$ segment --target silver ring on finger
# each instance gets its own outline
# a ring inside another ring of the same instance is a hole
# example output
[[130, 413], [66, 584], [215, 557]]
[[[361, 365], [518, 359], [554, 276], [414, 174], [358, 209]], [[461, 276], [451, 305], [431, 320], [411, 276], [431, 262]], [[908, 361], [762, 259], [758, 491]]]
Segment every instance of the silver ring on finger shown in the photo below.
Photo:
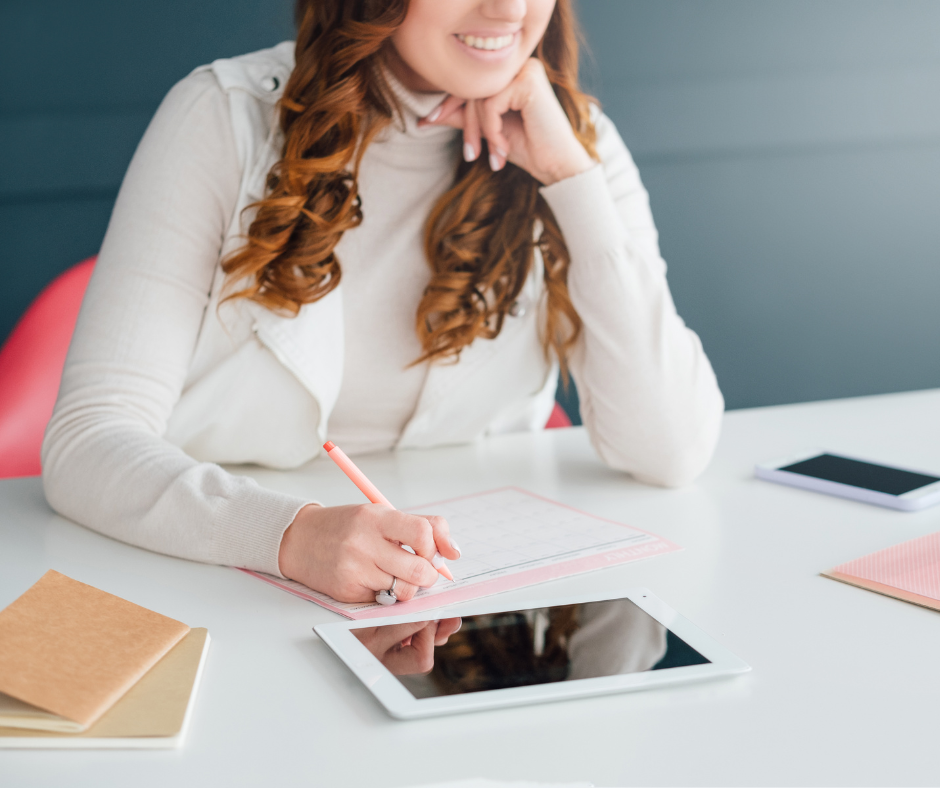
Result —
[[397, 577], [393, 576], [392, 583], [389, 589], [378, 591], [375, 595], [375, 601], [382, 605], [390, 605], [395, 604], [398, 600], [395, 590], [397, 583]]

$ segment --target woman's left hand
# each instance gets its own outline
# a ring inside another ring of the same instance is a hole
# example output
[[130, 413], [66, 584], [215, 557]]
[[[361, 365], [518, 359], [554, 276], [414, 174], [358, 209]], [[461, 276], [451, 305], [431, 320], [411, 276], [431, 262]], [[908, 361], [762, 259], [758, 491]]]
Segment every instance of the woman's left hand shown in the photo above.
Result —
[[508, 161], [525, 170], [546, 186], [590, 169], [595, 163], [575, 135], [567, 116], [556, 97], [543, 65], [537, 58], [530, 58], [513, 80], [503, 91], [489, 98], [468, 100], [449, 95], [427, 118], [420, 121], [419, 125], [445, 125], [464, 130], [464, 159], [471, 162], [481, 155], [483, 138], [487, 139], [490, 165], [494, 171], [502, 169]]

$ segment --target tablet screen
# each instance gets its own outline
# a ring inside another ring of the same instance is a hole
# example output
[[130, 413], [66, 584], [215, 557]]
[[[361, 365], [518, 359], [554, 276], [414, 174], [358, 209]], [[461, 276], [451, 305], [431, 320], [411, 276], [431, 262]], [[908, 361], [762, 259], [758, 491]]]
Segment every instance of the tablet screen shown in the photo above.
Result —
[[418, 699], [625, 674], [703, 664], [711, 662], [627, 598], [595, 602], [356, 629], [350, 632]]

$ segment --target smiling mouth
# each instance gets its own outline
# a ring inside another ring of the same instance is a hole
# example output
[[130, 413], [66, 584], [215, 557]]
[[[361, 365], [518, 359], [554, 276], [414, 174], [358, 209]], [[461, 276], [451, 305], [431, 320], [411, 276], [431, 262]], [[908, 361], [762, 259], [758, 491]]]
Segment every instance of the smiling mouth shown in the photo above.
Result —
[[512, 34], [495, 37], [481, 37], [469, 35], [456, 34], [456, 37], [464, 44], [474, 49], [491, 51], [504, 49], [510, 46], [513, 42], [515, 36]]

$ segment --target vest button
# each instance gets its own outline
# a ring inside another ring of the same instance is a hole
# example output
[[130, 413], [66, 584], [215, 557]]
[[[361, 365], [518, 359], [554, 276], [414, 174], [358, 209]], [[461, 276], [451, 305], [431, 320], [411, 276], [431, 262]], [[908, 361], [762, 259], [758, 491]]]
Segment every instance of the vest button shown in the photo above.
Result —
[[278, 89], [280, 85], [280, 82], [277, 77], [271, 76], [264, 78], [261, 82], [262, 87], [267, 91], [272, 92]]
[[519, 301], [515, 301], [510, 307], [508, 311], [509, 315], [513, 317], [521, 317], [525, 315], [526, 311], [525, 306]]

